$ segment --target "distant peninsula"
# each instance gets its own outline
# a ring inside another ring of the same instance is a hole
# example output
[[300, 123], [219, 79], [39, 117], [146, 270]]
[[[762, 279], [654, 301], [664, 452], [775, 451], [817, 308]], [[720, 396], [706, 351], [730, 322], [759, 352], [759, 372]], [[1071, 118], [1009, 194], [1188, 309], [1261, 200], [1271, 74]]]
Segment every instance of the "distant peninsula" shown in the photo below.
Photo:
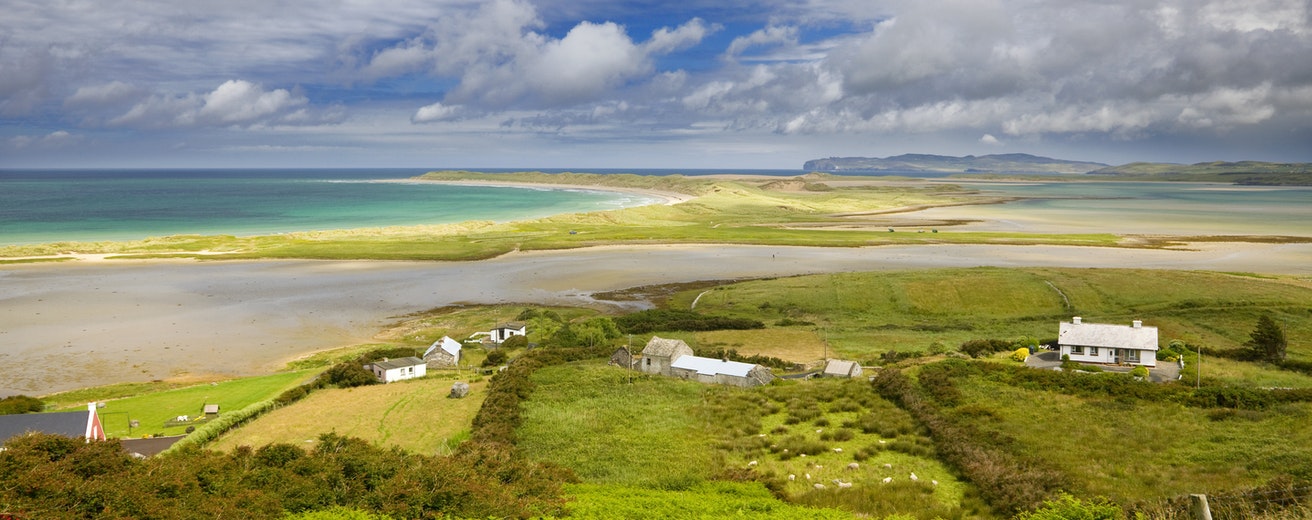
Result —
[[1037, 174], [1082, 174], [1106, 168], [1111, 165], [1093, 162], [1071, 161], [1020, 153], [975, 156], [971, 155], [961, 157], [925, 154], [906, 154], [882, 158], [856, 157], [833, 157], [807, 161], [802, 168], [808, 171], [833, 172], [881, 172], [1009, 174], [1014, 173]]
[[904, 173], [910, 175], [929, 173], [959, 175], [1088, 175], [1110, 180], [1175, 181], [1186, 182], [1215, 182], [1256, 186], [1312, 186], [1312, 163], [1284, 163], [1253, 161], [1226, 162], [1220, 161], [1185, 164], [1138, 162], [1115, 166], [1093, 162], [1071, 161], [1020, 153], [976, 156], [970, 155], [961, 157], [925, 154], [906, 154], [881, 158], [857, 157], [833, 157], [806, 161], [802, 169], [817, 172], [846, 173]]

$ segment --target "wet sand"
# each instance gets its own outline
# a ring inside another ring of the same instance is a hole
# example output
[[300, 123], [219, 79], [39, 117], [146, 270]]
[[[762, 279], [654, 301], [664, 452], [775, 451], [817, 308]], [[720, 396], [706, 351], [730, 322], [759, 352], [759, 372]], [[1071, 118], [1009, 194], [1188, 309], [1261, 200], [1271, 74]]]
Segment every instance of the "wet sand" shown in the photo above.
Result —
[[615, 246], [566, 251], [517, 253], [479, 262], [277, 261], [104, 261], [0, 266], [0, 395], [19, 393], [41, 395], [62, 390], [120, 382], [209, 375], [236, 376], [262, 373], [277, 369], [288, 360], [310, 352], [364, 342], [403, 314], [459, 303], [521, 303], [597, 305], [590, 294], [642, 285], [713, 279], [770, 277], [812, 273], [948, 267], [997, 266], [1133, 267], [1312, 275], [1312, 244], [1200, 244], [1197, 250], [1182, 251], [1042, 246], [954, 245], [835, 248], [747, 246]]

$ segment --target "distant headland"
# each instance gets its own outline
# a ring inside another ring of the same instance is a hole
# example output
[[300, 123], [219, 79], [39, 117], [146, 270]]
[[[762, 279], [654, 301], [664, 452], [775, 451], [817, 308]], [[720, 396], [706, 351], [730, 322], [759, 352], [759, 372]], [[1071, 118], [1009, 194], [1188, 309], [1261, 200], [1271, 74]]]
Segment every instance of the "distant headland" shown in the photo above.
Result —
[[1244, 185], [1312, 185], [1312, 163], [1284, 163], [1253, 161], [1227, 162], [1218, 161], [1188, 164], [1138, 162], [1115, 166], [1095, 162], [1073, 161], [1020, 153], [975, 156], [969, 155], [960, 157], [928, 154], [906, 154], [882, 158], [868, 157], [834, 157], [805, 161], [803, 170], [823, 172], [848, 173], [872, 172], [917, 174], [926, 173], [972, 175], [1008, 175], [1013, 174], [1036, 175], [1096, 175], [1105, 179], [1204, 182], [1220, 182]]

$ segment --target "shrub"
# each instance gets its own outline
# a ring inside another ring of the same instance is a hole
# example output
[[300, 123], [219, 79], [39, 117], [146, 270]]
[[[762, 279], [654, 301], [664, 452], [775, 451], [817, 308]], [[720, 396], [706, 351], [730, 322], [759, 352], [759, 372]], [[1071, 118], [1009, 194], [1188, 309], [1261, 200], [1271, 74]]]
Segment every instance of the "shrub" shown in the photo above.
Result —
[[996, 339], [977, 339], [964, 342], [960, 347], [960, 351], [974, 358], [985, 356], [1004, 351], [1013, 348], [1013, 343], [1009, 341]]
[[331, 385], [343, 388], [377, 384], [378, 382], [374, 374], [367, 370], [358, 362], [344, 362], [333, 366], [323, 374], [320, 378], [324, 385]]
[[498, 366], [505, 363], [508, 357], [507, 353], [502, 349], [496, 349], [488, 353], [481, 365], [483, 367], [487, 367]]
[[32, 412], [41, 412], [44, 408], [44, 403], [39, 399], [23, 395], [14, 395], [0, 399], [0, 415], [31, 413]]
[[1016, 349], [1010, 356], [1011, 360], [1018, 362], [1024, 362], [1030, 353], [1029, 348], [1025, 347], [1021, 347]]
[[660, 331], [696, 331], [764, 329], [764, 323], [756, 320], [704, 315], [692, 311], [663, 309], [653, 309], [638, 312], [616, 318], [614, 322], [622, 332], [632, 334], [643, 334]]
[[1146, 367], [1142, 366], [1137, 366], [1131, 370], [1130, 375], [1137, 378], [1144, 379], [1149, 378], [1149, 371]]
[[[508, 338], [500, 344], [498, 349], [493, 351], [494, 352], [501, 350], [511, 350], [527, 348], [528, 344], [528, 340], [526, 336], [515, 335]], [[489, 356], [492, 354], [490, 351]]]
[[1125, 518], [1123, 511], [1118, 506], [1100, 498], [1087, 502], [1082, 501], [1066, 493], [1062, 493], [1057, 499], [1044, 502], [1042, 507], [1032, 512], [1024, 512], [1015, 517], [1016, 520], [1120, 520]]

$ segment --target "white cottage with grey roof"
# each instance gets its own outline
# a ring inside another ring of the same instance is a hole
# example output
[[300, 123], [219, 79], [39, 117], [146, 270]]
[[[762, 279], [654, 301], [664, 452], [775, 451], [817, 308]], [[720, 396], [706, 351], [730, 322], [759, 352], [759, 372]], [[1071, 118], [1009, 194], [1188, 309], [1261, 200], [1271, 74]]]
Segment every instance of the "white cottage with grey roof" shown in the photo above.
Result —
[[373, 373], [380, 383], [387, 383], [408, 379], [424, 377], [426, 373], [426, 361], [417, 357], [409, 357], [390, 359], [384, 359], [365, 366], [366, 369]]
[[1149, 326], [1143, 326], [1141, 320], [1134, 320], [1131, 325], [1099, 324], [1083, 323], [1081, 317], [1074, 317], [1071, 322], [1060, 322], [1058, 342], [1062, 357], [1068, 356], [1071, 361], [1088, 363], [1127, 364], [1155, 367], [1158, 348], [1158, 328]]

